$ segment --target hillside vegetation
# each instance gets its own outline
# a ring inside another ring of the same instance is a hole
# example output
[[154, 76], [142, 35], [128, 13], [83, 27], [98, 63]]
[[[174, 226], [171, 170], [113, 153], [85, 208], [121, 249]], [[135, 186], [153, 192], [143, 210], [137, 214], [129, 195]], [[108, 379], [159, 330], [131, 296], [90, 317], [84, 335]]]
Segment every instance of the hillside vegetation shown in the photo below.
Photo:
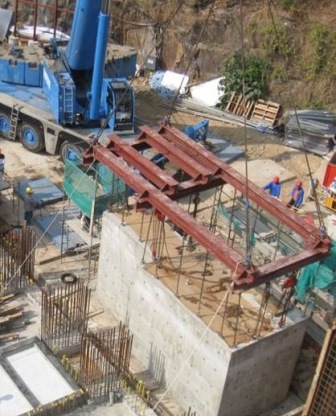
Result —
[[161, 67], [187, 73], [197, 81], [198, 77], [208, 79], [222, 75], [223, 64], [238, 51], [244, 50], [245, 55], [257, 60], [267, 69], [266, 90], [266, 97], [289, 107], [306, 108], [310, 107], [335, 109], [336, 77], [336, 4], [335, 0], [237, 0], [191, 0], [183, 2], [179, 0], [164, 1], [154, 0], [132, 0], [114, 3], [114, 31], [117, 38], [138, 48], [143, 55], [150, 54], [159, 56]]
[[[237, 52], [243, 52], [248, 58], [258, 63], [258, 67], [266, 68], [266, 79], [262, 80], [264, 97], [280, 103], [286, 108], [325, 108], [335, 110], [336, 81], [336, 0], [168, 0], [112, 0], [112, 35], [115, 41], [135, 46], [139, 52], [139, 60], [144, 62], [148, 55], [157, 56], [160, 67], [186, 73], [196, 82], [220, 76], [227, 61]], [[32, 22], [33, 18], [32, 7], [22, 3], [18, 18], [19, 23]], [[53, 26], [53, 13], [52, 8], [47, 11], [40, 10], [38, 17], [38, 24]], [[59, 13], [58, 27], [69, 32], [69, 18], [64, 13]], [[59, 7], [73, 8], [75, 0], [58, 0]], [[10, 1], [0, 0], [0, 6], [10, 7]], [[50, 5], [54, 5], [54, 0], [43, 0]]]

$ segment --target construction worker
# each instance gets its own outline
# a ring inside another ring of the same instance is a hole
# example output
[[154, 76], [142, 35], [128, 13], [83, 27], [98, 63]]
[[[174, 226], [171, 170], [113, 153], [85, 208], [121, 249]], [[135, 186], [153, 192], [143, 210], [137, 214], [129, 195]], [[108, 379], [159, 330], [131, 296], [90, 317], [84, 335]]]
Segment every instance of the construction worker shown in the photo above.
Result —
[[276, 176], [272, 179], [273, 180], [269, 182], [261, 189], [266, 190], [268, 190], [270, 195], [275, 198], [279, 198], [280, 197], [281, 187], [280, 178], [277, 176]]
[[297, 210], [303, 201], [304, 195], [304, 191], [302, 187], [302, 182], [300, 181], [298, 181], [292, 189], [291, 193], [291, 197], [287, 205], [287, 207], [293, 207]]
[[309, 193], [307, 197], [307, 200], [313, 199], [314, 201], [316, 193], [320, 183], [318, 179], [316, 178], [312, 178], [310, 182], [310, 186]]
[[[280, 318], [279, 325], [281, 328], [284, 324], [286, 320], [286, 314], [289, 308], [290, 308], [291, 302], [292, 297], [295, 295], [297, 279], [297, 272], [294, 271], [287, 275], [282, 284], [282, 294], [280, 299], [279, 301], [278, 308], [279, 310], [282, 305], [284, 307], [283, 308], [280, 312]], [[294, 305], [296, 303], [295, 299], [294, 301]]]
[[31, 187], [27, 187], [25, 191], [26, 194], [24, 198], [24, 220], [26, 221], [27, 225], [31, 225], [33, 216], [34, 209], [38, 208], [42, 205], [33, 200], [33, 191]]

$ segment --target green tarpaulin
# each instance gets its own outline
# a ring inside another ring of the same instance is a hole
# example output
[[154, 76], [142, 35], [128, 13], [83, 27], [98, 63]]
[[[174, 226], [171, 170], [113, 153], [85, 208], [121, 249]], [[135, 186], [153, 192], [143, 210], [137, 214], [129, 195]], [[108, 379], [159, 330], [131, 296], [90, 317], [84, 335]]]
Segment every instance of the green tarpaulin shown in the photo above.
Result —
[[307, 293], [313, 288], [317, 288], [328, 292], [335, 297], [336, 295], [336, 242], [333, 241], [331, 250], [327, 258], [323, 261], [314, 263], [301, 269], [300, 275], [296, 286], [297, 292], [296, 296], [299, 301], [303, 302]]
[[[117, 177], [105, 166], [99, 163], [94, 164], [94, 169], [86, 170], [86, 168], [67, 160], [65, 163], [65, 176], [63, 185], [65, 193], [68, 197], [82, 212], [86, 216], [90, 218], [92, 209], [94, 209], [94, 217], [97, 218], [107, 209], [110, 203], [116, 203], [123, 200], [125, 192], [125, 184]], [[95, 182], [95, 175], [97, 180]]]

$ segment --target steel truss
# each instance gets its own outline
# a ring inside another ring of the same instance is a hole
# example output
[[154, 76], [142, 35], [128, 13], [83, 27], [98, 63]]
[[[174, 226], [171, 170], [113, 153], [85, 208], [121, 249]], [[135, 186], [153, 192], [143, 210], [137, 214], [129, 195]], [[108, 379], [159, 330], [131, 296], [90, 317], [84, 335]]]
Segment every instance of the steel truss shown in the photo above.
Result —
[[[162, 215], [168, 218], [178, 227], [195, 240], [233, 271], [234, 290], [243, 290], [257, 286], [323, 258], [330, 252], [330, 239], [314, 226], [308, 223], [293, 211], [287, 208], [279, 201], [271, 197], [260, 188], [199, 144], [194, 142], [174, 127], [162, 126], [158, 132], [147, 126], [142, 126], [140, 136], [132, 141], [123, 141], [116, 135], [109, 136], [110, 142], [106, 147], [96, 143], [84, 154], [84, 164], [90, 164], [95, 160], [104, 164], [137, 193], [137, 209], [150, 205]], [[305, 247], [301, 252], [293, 254], [258, 267], [249, 264], [240, 253], [228, 246], [225, 242], [181, 208], [175, 201], [183, 197], [221, 186], [228, 183], [244, 195], [247, 201], [256, 203], [260, 208], [267, 211], [303, 239]], [[152, 149], [177, 166], [184, 174], [186, 180], [179, 182], [142, 154], [148, 149]]]

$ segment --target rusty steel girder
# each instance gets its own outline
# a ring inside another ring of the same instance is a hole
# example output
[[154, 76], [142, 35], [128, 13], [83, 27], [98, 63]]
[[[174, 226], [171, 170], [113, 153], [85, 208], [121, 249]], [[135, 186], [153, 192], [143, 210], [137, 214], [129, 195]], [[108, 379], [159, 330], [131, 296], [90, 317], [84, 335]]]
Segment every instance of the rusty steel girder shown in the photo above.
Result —
[[[257, 186], [236, 171], [229, 165], [219, 159], [201, 145], [194, 142], [178, 130], [172, 127], [164, 126], [157, 132], [146, 126], [142, 126], [140, 136], [134, 141], [123, 141], [116, 135], [110, 136], [110, 142], [107, 147], [97, 144], [90, 148], [84, 155], [84, 163], [89, 164], [95, 160], [104, 164], [138, 194], [138, 208], [148, 204], [168, 218], [188, 235], [193, 238], [234, 272], [233, 279], [236, 290], [244, 290], [267, 282], [286, 273], [300, 268], [323, 258], [330, 252], [330, 240], [322, 235], [320, 230], [305, 221], [294, 212], [285, 207], [281, 202], [271, 197]], [[277, 260], [259, 267], [248, 264], [243, 256], [225, 243], [223, 239], [217, 236], [176, 204], [175, 200], [188, 195], [219, 186], [228, 183], [245, 195], [246, 199], [253, 202], [270, 213], [281, 222], [301, 236], [305, 242], [305, 247], [303, 251]], [[152, 148], [174, 163], [183, 171], [188, 173], [189, 177], [185, 182], [178, 182], [144, 156], [141, 152], [147, 148]]]

